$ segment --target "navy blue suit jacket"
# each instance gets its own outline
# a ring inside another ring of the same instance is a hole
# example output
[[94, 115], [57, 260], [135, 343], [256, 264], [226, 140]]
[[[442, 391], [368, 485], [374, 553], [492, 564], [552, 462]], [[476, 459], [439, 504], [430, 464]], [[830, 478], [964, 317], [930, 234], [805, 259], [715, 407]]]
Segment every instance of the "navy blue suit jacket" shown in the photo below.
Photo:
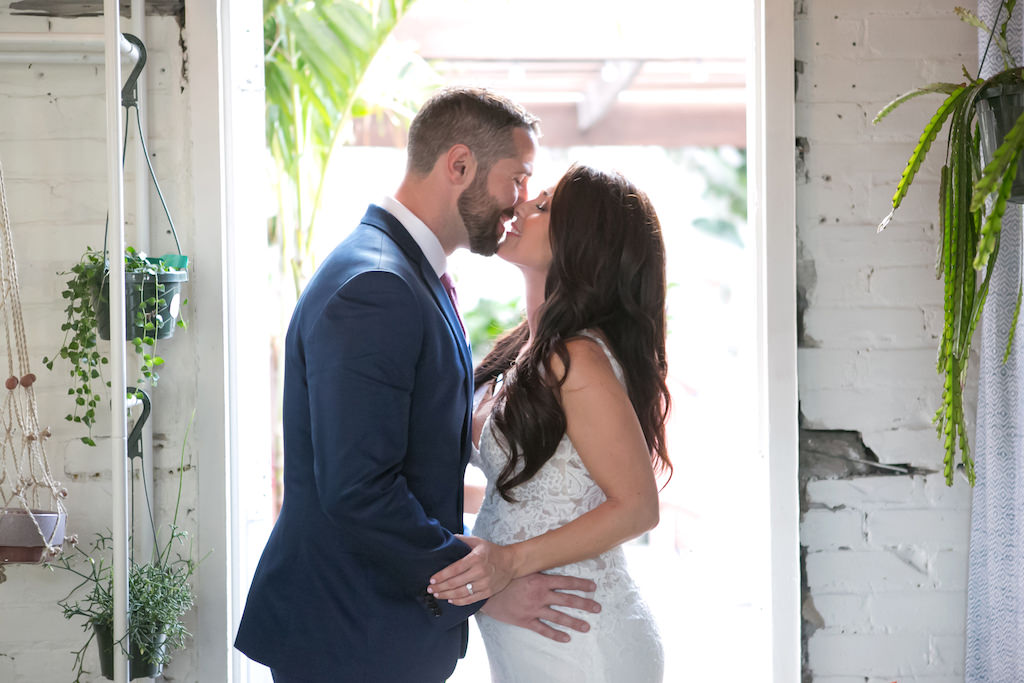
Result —
[[468, 617], [481, 605], [458, 607], [435, 601], [424, 592], [431, 575], [469, 552], [467, 546], [452, 536], [463, 531], [463, 477], [471, 446], [472, 367], [469, 349], [445, 290], [415, 241], [393, 216], [372, 204], [357, 229], [335, 249], [314, 275], [297, 303], [287, 334], [283, 422], [285, 458], [283, 506], [254, 576], [235, 644], [244, 654], [278, 671], [314, 680], [401, 683], [444, 681], [465, 652]]

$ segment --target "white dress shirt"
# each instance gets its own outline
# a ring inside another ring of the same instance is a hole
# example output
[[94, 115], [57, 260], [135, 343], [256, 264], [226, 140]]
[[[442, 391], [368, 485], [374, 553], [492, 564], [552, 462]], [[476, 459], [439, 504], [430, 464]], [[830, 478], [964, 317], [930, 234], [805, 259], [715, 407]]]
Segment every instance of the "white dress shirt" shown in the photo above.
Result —
[[445, 273], [447, 269], [447, 257], [439, 240], [433, 231], [420, 219], [396, 199], [390, 196], [385, 196], [379, 204], [400, 222], [420, 248], [438, 277]]

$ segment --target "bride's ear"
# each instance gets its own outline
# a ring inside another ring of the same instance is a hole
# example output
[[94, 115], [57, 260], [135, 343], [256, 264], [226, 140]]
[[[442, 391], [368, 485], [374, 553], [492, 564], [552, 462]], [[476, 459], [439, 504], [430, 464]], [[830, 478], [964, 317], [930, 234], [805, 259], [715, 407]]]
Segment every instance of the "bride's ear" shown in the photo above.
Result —
[[477, 161], [471, 150], [465, 145], [460, 143], [453, 146], [449, 149], [445, 157], [446, 169], [446, 174], [450, 182], [457, 188], [464, 188], [469, 186], [474, 179], [477, 168]]

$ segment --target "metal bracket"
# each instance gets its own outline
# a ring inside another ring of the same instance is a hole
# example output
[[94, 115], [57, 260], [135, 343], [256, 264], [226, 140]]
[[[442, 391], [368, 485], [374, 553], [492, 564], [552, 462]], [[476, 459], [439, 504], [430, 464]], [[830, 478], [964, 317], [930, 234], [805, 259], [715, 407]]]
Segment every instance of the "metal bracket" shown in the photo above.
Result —
[[127, 79], [121, 91], [121, 98], [122, 106], [126, 108], [137, 106], [138, 96], [137, 81], [147, 60], [147, 54], [145, 46], [139, 38], [132, 34], [124, 33], [123, 37], [138, 49], [139, 57]]
[[146, 392], [140, 389], [133, 387], [127, 387], [127, 395], [133, 395], [143, 404], [143, 409], [140, 417], [136, 420], [127, 440], [127, 452], [129, 461], [137, 457], [141, 459], [143, 455], [142, 440], [142, 430], [145, 423], [149, 417], [151, 412], [151, 402], [150, 398]]

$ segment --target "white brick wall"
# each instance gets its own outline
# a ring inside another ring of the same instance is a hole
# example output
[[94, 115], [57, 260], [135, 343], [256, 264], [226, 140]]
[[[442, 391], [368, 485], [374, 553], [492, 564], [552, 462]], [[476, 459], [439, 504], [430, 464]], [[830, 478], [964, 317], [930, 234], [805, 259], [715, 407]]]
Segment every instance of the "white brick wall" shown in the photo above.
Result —
[[[51, 469], [68, 487], [69, 531], [86, 541], [111, 525], [110, 441], [101, 437], [98, 448], [88, 448], [77, 441], [82, 432], [62, 420], [68, 410], [65, 366], [48, 373], [40, 361], [60, 347], [63, 280], [55, 274], [75, 263], [86, 246], [101, 246], [106, 208], [103, 67], [80, 65], [0, 65], [0, 160], [4, 168], [20, 276], [30, 356], [39, 379], [40, 419], [55, 431], [47, 446]], [[33, 566], [9, 566], [0, 593], [0, 681], [43, 683], [71, 681], [72, 652], [85, 641], [79, 620], [67, 622], [56, 604], [75, 584], [68, 575]], [[185, 252], [194, 241], [188, 138], [187, 84], [182, 75], [181, 31], [175, 18], [149, 17], [147, 26], [150, 129], [147, 144]], [[155, 512], [158, 525], [170, 520], [176, 489], [176, 469], [183, 436], [197, 395], [194, 335], [202, 333], [193, 327], [158, 348], [167, 361], [159, 386], [152, 392], [154, 413]], [[12, 15], [0, 8], [0, 31], [103, 32], [99, 19], [54, 20]], [[174, 250], [156, 194], [151, 189], [152, 254]], [[176, 680], [197, 680], [194, 647], [180, 654], [165, 672]], [[185, 527], [194, 529], [196, 501], [194, 469], [186, 474], [182, 505]], [[126, 187], [128, 243], [135, 237], [134, 173], [130, 168]], [[203, 453], [193, 442], [186, 457], [199, 466], [204, 458], [223, 457], [218, 453]], [[91, 647], [86, 667], [98, 672], [97, 656]], [[102, 417], [98, 435], [108, 434], [108, 423]], [[188, 620], [194, 630], [196, 613]], [[96, 674], [83, 680], [103, 680]]]
[[[931, 425], [941, 385], [935, 370], [935, 348], [941, 326], [941, 286], [934, 277], [937, 176], [943, 144], [937, 145], [888, 231], [878, 236], [874, 228], [886, 213], [897, 182], [922, 128], [938, 100], [926, 98], [908, 104], [877, 127], [870, 120], [888, 100], [918, 84], [960, 78], [960, 64], [976, 64], [976, 35], [951, 13], [960, 0], [870, 0], [796, 0], [797, 135], [806, 139], [803, 175], [797, 182], [797, 214], [802, 280], [806, 293], [803, 346], [799, 349], [800, 401], [805, 428], [857, 431], [882, 463], [908, 463], [931, 470], [941, 470], [941, 446]], [[950, 683], [963, 680], [966, 567], [970, 491], [962, 480], [947, 490], [940, 474], [925, 476], [880, 476], [809, 483], [801, 532], [810, 597], [803, 612], [818, 624], [806, 646], [807, 674], [814, 683]]]

